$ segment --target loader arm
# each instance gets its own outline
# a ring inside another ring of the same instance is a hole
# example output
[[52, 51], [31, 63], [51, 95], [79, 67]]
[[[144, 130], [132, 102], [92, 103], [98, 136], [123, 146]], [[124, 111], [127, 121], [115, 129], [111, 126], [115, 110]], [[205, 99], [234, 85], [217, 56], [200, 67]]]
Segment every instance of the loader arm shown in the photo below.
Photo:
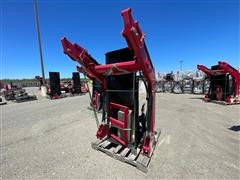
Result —
[[103, 85], [104, 85], [104, 79], [100, 74], [95, 71], [94, 70], [95, 66], [99, 65], [98, 64], [98, 62], [89, 55], [86, 51], [87, 50], [81, 47], [77, 44], [76, 43], [72, 43], [69, 41], [68, 41], [65, 37], [61, 39], [62, 44], [64, 51], [64, 53], [68, 55], [72, 60], [76, 61], [84, 68], [86, 72], [90, 73], [94, 77]]
[[93, 80], [95, 78], [93, 74], [90, 73], [83, 68], [79, 66], [76, 66], [77, 71], [85, 75], [90, 79]]
[[209, 69], [206, 67], [202, 65], [197, 65], [197, 68], [202, 71], [209, 76], [214, 75], [221, 74], [227, 72], [223, 69], [221, 69], [213, 70]]
[[144, 139], [143, 148], [142, 152], [148, 154], [148, 156], [150, 156], [153, 150], [152, 149], [154, 141], [153, 138], [154, 138], [155, 120], [155, 84], [156, 80], [155, 75], [155, 71], [150, 58], [147, 47], [144, 40], [145, 39], [145, 35], [144, 34], [139, 26], [138, 22], [134, 20], [131, 14], [131, 8], [130, 8], [123, 10], [121, 13], [123, 18], [124, 24], [124, 28], [122, 32], [123, 37], [125, 38], [128, 45], [128, 48], [134, 51], [135, 59], [135, 60], [139, 66], [139, 70], [143, 72], [143, 76], [146, 80], [147, 88], [146, 86], [148, 99], [147, 104], [147, 131], [146, 135]]
[[156, 81], [154, 68], [151, 61], [144, 39], [145, 39], [145, 35], [144, 34], [141, 30], [136, 20], [135, 22], [131, 14], [131, 9], [129, 8], [127, 9], [122, 11], [121, 13], [123, 18], [124, 24], [124, 28], [122, 32], [122, 34], [126, 40], [126, 41], [128, 45], [129, 49], [133, 50], [135, 54], [137, 64], [139, 64], [140, 68], [140, 69], [143, 73], [144, 76], [147, 80], [149, 90], [153, 90], [154, 82]]
[[235, 98], [237, 95], [238, 97], [240, 85], [240, 75], [239, 71], [238, 71], [230, 65], [228, 63], [221, 61], [217, 62], [219, 63], [219, 66], [232, 76], [234, 78], [235, 82], [234, 94]]
[[238, 71], [230, 65], [228, 63], [221, 61], [218, 62], [220, 67], [230, 74], [231, 74], [232, 77], [237, 80], [240, 81], [240, 75], [239, 71]]
[[197, 69], [202, 71], [208, 76], [212, 75], [211, 74], [211, 70], [206, 67], [203, 65], [197, 65]]

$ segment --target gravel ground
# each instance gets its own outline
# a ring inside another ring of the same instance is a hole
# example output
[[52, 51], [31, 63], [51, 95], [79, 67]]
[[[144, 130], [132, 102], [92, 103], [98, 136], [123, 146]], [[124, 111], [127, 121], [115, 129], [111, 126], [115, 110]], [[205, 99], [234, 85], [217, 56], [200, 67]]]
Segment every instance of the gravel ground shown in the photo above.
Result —
[[[89, 103], [89, 99], [88, 95], [72, 97], [55, 100], [44, 99], [39, 96], [39, 100], [17, 104], [18, 103], [9, 103], [1, 107], [1, 139], [0, 143], [1, 157], [0, 163], [1, 169], [0, 177], [3, 179], [52, 179], [56, 178], [61, 179], [133, 179], [157, 179], [161, 178], [170, 179], [176, 178], [187, 179], [199, 178], [216, 179], [240, 179], [240, 131], [235, 131], [228, 129], [233, 126], [240, 126], [240, 105], [227, 106], [211, 103], [206, 103], [201, 100], [202, 95], [176, 94], [161, 93], [156, 95], [156, 128], [161, 128], [162, 132], [152, 158], [148, 173], [146, 174], [129, 165], [113, 159], [101, 152], [92, 149], [91, 144], [95, 139], [96, 127], [93, 112], [87, 109]], [[39, 93], [36, 88], [29, 88], [28, 91], [38, 95]]]

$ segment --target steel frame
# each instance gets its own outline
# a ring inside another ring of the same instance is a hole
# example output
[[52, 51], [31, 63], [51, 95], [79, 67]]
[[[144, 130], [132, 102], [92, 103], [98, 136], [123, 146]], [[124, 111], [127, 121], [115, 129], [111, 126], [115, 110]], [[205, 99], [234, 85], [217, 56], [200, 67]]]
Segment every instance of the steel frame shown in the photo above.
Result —
[[[230, 97], [230, 96], [226, 98], [226, 101], [228, 104], [233, 103], [238, 103], [239, 99], [240, 81], [240, 72], [227, 63], [223, 61], [219, 61], [218, 64], [220, 68], [221, 69], [213, 70], [209, 69], [206, 67], [202, 65], [197, 65], [197, 68], [202, 71], [210, 78], [210, 76], [221, 74], [227, 74], [227, 73], [231, 75], [234, 80], [235, 84], [234, 88], [234, 92], [233, 97]], [[217, 99], [219, 99], [220, 93], [222, 93], [220, 89], [218, 88], [216, 89], [217, 93]], [[205, 99], [210, 100], [209, 97], [209, 92], [205, 97]]]
[[[64, 51], [71, 59], [78, 62], [82, 66], [77, 68], [79, 72], [80, 71], [86, 74], [90, 79], [95, 78], [101, 83], [103, 90], [103, 97], [106, 93], [106, 80], [105, 76], [112, 75], [118, 75], [130, 73], [139, 71], [142, 73], [145, 80], [147, 92], [147, 132], [145, 133], [143, 145], [142, 149], [142, 153], [149, 157], [152, 155], [153, 148], [155, 141], [155, 80], [156, 82], [154, 68], [151, 61], [144, 39], [145, 37], [139, 26], [137, 21], [134, 20], [131, 14], [131, 9], [129, 8], [122, 11], [121, 14], [123, 18], [124, 26], [122, 33], [123, 36], [126, 40], [129, 49], [134, 51], [134, 58], [130, 61], [111, 64], [99, 65], [96, 60], [92, 58], [90, 54], [88, 54], [87, 50], [75, 43], [72, 43], [65, 38], [65, 37], [61, 40]], [[106, 126], [103, 122], [100, 126], [97, 132], [97, 138], [101, 139], [102, 138], [109, 134], [107, 124]], [[124, 134], [123, 141], [116, 138], [114, 138], [124, 145], [126, 145], [126, 138]], [[123, 128], [128, 124], [124, 120]], [[126, 118], [127, 111], [124, 107], [125, 117]], [[114, 123], [114, 119], [110, 119], [110, 122]], [[111, 108], [116, 106], [110, 103]], [[104, 108], [103, 114], [105, 110]]]

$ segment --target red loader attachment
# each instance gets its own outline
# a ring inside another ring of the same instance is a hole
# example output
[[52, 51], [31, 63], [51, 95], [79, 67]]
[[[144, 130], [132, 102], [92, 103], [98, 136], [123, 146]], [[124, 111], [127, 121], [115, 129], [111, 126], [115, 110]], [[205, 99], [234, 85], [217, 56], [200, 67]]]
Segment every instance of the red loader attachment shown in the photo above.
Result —
[[240, 85], [240, 75], [239, 71], [238, 71], [227, 63], [219, 60], [218, 65], [213, 66], [209, 69], [202, 65], [197, 65], [197, 68], [205, 73], [210, 81], [210, 87], [208, 93], [205, 95], [204, 100], [207, 101], [211, 101], [224, 104], [236, 104], [240, 103], [239, 95]]
[[[124, 27], [122, 34], [127, 43], [127, 48], [120, 49], [106, 53], [106, 64], [101, 65], [83, 48], [75, 43], [71, 43], [65, 38], [61, 39], [64, 50], [64, 53], [82, 66], [77, 69], [87, 75], [91, 79], [96, 79], [100, 84], [102, 88], [103, 105], [102, 116], [102, 122], [98, 129], [97, 134], [98, 141], [92, 144], [93, 148], [100, 150], [117, 159], [126, 162], [135, 166], [141, 170], [146, 172], [160, 133], [160, 131], [155, 131], [155, 75], [154, 68], [149, 55], [144, 39], [144, 34], [139, 27], [138, 22], [133, 19], [130, 8], [121, 11], [124, 23]], [[146, 112], [144, 109], [145, 104], [142, 106], [141, 114], [139, 114], [139, 109], [138, 93], [139, 95], [138, 84], [140, 78], [145, 83], [147, 104]]]
[[[95, 108], [96, 111], [100, 111], [102, 107], [102, 89], [100, 85], [99, 84], [99, 83], [92, 74], [88, 72], [83, 68], [79, 66], [77, 66], [77, 71], [83, 74], [84, 74], [85, 78], [87, 76], [88, 78], [92, 80], [92, 95], [90, 96], [91, 98], [90, 109]], [[89, 89], [88, 86], [87, 84], [87, 89]]]

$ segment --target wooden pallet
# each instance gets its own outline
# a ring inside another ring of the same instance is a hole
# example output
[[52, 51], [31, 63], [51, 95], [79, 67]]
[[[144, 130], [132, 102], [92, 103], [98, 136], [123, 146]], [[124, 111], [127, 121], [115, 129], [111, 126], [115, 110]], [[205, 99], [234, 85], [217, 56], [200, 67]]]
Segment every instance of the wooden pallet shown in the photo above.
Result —
[[[140, 153], [140, 149], [138, 148], [134, 151], [127, 147], [123, 147], [123, 146], [118, 144], [110, 139], [106, 139], [106, 138], [102, 140], [97, 140], [97, 141], [92, 143], [92, 148], [103, 152], [112, 157], [123, 162], [130, 164], [134, 166], [138, 169], [146, 173], [147, 173], [151, 157], [148, 157]], [[153, 150], [155, 149], [157, 142], [161, 132], [159, 129], [157, 132], [156, 130], [155, 141], [156, 142], [154, 145]]]
[[212, 102], [217, 104], [226, 105], [235, 105], [240, 104], [240, 100], [239, 100], [236, 102], [228, 102], [224, 101], [212, 100], [204, 98], [202, 99], [206, 102]]
[[4, 105], [8, 103], [6, 101], [2, 101], [1, 103], [0, 101], [0, 105]]
[[211, 102], [218, 104], [227, 105], [235, 105], [240, 104], [240, 101], [235, 102], [231, 103], [230, 101], [230, 103], [223, 101], [212, 100]]

